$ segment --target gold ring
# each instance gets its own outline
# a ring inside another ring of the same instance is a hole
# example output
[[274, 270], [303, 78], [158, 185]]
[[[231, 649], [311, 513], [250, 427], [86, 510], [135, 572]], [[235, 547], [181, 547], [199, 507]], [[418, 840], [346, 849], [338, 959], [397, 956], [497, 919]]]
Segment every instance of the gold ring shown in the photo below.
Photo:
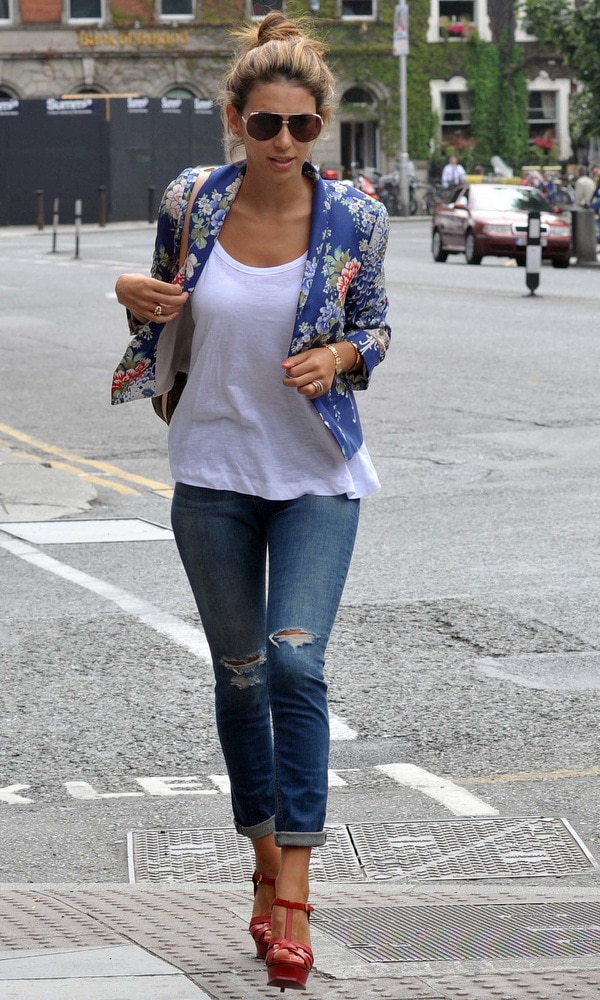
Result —
[[162, 314], [162, 307], [159, 303], [154, 310], [154, 315], [157, 316], [161, 316]]

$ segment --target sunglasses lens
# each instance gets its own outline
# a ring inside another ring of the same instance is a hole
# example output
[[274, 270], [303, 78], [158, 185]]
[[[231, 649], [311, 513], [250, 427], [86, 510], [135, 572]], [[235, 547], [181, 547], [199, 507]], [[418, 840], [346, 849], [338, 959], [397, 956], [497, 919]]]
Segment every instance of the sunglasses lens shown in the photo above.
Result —
[[[261, 112], [251, 113], [245, 120], [247, 133], [252, 138], [258, 141], [266, 141], [275, 137], [281, 129], [284, 121], [283, 116], [275, 113]], [[315, 114], [298, 114], [289, 116], [288, 129], [295, 140], [299, 142], [310, 142], [316, 139], [320, 133], [322, 124], [320, 117]]]
[[300, 142], [309, 142], [315, 140], [321, 132], [321, 120], [318, 115], [308, 114], [290, 115], [288, 126], [290, 132], [295, 139]]
[[248, 135], [258, 141], [265, 141], [274, 138], [280, 130], [282, 126], [282, 116], [272, 113], [266, 113], [258, 112], [250, 115], [246, 122], [246, 126]]

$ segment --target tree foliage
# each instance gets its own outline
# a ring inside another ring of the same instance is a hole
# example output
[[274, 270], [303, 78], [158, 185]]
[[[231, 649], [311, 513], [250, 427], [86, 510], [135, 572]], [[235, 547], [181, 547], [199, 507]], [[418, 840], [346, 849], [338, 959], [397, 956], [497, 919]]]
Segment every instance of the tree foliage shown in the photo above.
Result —
[[575, 8], [569, 0], [523, 0], [524, 24], [527, 31], [535, 35], [543, 43], [549, 43], [574, 70], [582, 88], [574, 99], [572, 107], [572, 128], [575, 140], [600, 135], [600, 0], [586, 0]]

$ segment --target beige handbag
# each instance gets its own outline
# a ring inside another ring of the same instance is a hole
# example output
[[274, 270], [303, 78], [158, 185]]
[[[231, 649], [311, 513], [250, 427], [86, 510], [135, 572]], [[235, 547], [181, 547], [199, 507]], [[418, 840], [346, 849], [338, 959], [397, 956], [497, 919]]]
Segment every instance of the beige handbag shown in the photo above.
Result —
[[[191, 300], [189, 296], [178, 316], [167, 323], [159, 338], [157, 356], [173, 355], [178, 337], [190, 345], [193, 332], [193, 321], [191, 313]], [[173, 385], [168, 390], [152, 397], [151, 402], [155, 412], [164, 421], [169, 424], [187, 382], [187, 371], [179, 370], [175, 372]], [[180, 244], [178, 273], [173, 283], [181, 283], [183, 270], [189, 249], [189, 234], [191, 213], [198, 193], [208, 176], [207, 171], [201, 171], [193, 186], [187, 206]], [[189, 363], [189, 355], [185, 360]]]

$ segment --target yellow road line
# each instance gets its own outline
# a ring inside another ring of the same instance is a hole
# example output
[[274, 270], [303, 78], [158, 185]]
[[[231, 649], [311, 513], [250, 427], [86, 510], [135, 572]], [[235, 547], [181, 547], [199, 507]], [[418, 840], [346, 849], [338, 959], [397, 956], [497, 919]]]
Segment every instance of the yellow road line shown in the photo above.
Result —
[[[45, 463], [48, 467], [60, 469], [76, 476], [95, 485], [99, 485], [117, 492], [123, 494], [140, 496], [139, 491], [122, 483], [117, 483], [102, 477], [87, 473], [76, 467], [57, 460], [50, 460]], [[12, 449], [12, 456], [26, 459], [32, 462], [36, 462], [36, 457], [29, 452], [16, 450]]]
[[[120, 479], [143, 486], [150, 490], [161, 492], [161, 495], [165, 495], [165, 491], [172, 492], [172, 486], [159, 481], [152, 480], [136, 474], [127, 472], [112, 464], [83, 457], [35, 438], [0, 422], [0, 432], [45, 454], [53, 455], [71, 462], [87, 466]], [[99, 480], [102, 484], [106, 485], [106, 480]]]
[[591, 777], [600, 776], [600, 766], [586, 769], [568, 769], [543, 772], [524, 772], [520, 773], [477, 777], [454, 778], [454, 780], [463, 784], [483, 784], [540, 781], [547, 780], [562, 780], [570, 778]]
[[73, 474], [82, 479], [93, 484], [108, 488], [121, 494], [141, 496], [140, 492], [132, 487], [128, 486], [123, 483], [118, 483], [99, 476], [87, 473], [70, 464], [57, 460], [53, 460], [48, 463], [52, 468], [59, 469]]

